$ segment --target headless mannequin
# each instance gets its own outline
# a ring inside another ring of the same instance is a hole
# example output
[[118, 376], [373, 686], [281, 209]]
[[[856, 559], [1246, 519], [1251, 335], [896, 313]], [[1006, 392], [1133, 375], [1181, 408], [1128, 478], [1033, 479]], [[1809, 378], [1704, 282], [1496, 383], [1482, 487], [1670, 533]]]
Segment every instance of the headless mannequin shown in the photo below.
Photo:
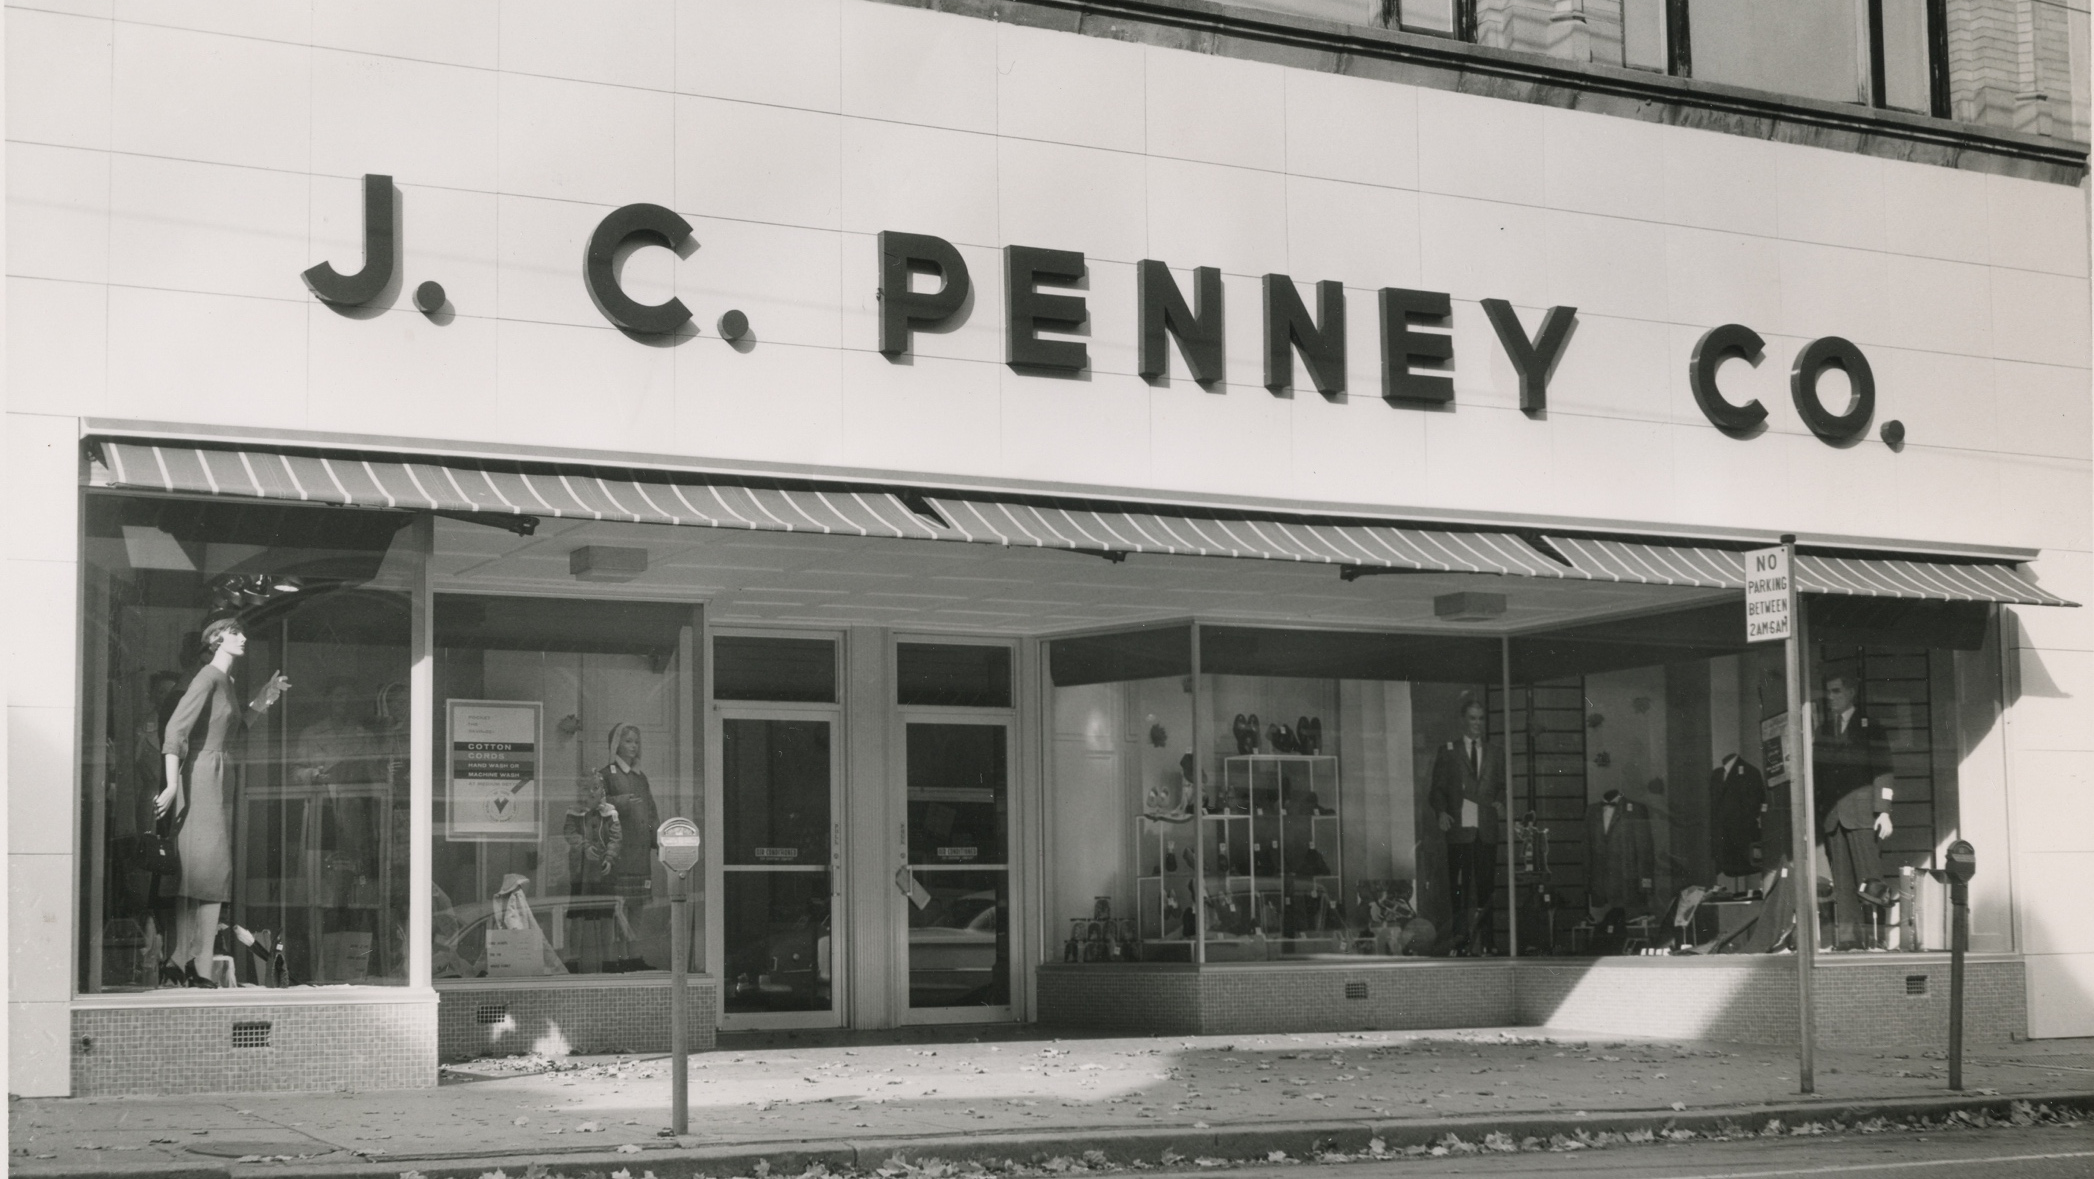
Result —
[[[176, 900], [174, 943], [168, 962], [188, 967], [193, 978], [210, 979], [211, 959], [222, 901], [202, 901], [181, 895]], [[216, 635], [210, 665], [228, 677], [233, 663], [244, 654], [247, 638], [239, 628], [229, 628]], [[165, 787], [154, 801], [155, 818], [164, 817], [172, 808], [184, 784], [181, 755], [165, 754]], [[273, 674], [249, 709], [255, 713], [265, 712], [291, 685], [280, 671]]]

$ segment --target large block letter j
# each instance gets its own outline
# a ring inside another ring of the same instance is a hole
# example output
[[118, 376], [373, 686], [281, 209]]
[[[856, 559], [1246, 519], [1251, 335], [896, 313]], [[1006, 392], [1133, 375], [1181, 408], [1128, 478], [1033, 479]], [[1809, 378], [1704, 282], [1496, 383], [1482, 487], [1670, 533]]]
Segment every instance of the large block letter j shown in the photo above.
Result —
[[364, 212], [363, 223], [363, 267], [354, 274], [344, 275], [324, 261], [304, 271], [301, 276], [314, 295], [328, 303], [343, 306], [360, 306], [376, 298], [391, 284], [394, 275], [397, 236], [395, 223], [393, 182], [390, 175], [366, 174], [363, 179]]

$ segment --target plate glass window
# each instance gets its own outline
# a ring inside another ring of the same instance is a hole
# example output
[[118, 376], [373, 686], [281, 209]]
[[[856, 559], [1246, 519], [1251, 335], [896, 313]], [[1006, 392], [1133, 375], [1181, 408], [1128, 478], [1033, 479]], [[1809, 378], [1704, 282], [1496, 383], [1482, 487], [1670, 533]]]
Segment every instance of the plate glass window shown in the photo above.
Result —
[[[435, 598], [437, 666], [435, 797], [432, 838], [432, 959], [435, 978], [528, 979], [665, 970], [671, 965], [668, 882], [653, 843], [663, 817], [702, 814], [697, 789], [693, 657], [698, 611], [680, 604], [444, 594]], [[692, 937], [693, 969], [702, 969], [703, 936]]]
[[[93, 493], [84, 502], [81, 851], [83, 921], [78, 968], [83, 993], [179, 986], [188, 969], [214, 985], [403, 984], [406, 980], [408, 773], [409, 560], [400, 560], [410, 516], [330, 508], [171, 500]], [[244, 654], [214, 664], [201, 636], [219, 620], [234, 620], [245, 637]], [[252, 708], [278, 670], [293, 688], [267, 709]], [[165, 766], [168, 752], [178, 754], [179, 782], [168, 783]]]

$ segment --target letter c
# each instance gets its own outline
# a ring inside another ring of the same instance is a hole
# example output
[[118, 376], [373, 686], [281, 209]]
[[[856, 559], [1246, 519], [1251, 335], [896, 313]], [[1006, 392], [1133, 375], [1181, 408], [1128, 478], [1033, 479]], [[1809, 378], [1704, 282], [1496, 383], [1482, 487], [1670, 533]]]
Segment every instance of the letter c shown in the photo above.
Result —
[[671, 334], [692, 318], [684, 303], [673, 297], [662, 304], [646, 305], [634, 301], [619, 287], [613, 264], [616, 251], [628, 241], [638, 239], [677, 251], [691, 235], [691, 226], [677, 214], [661, 205], [641, 203], [624, 206], [606, 216], [590, 237], [585, 266], [585, 282], [600, 311], [614, 324], [635, 333]]
[[1689, 369], [1690, 387], [1697, 404], [1711, 423], [1726, 432], [1742, 433], [1760, 425], [1767, 418], [1767, 410], [1757, 399], [1740, 405], [1728, 401], [1717, 386], [1716, 373], [1723, 362], [1736, 355], [1755, 367], [1763, 357], [1764, 341], [1754, 330], [1739, 324], [1726, 324], [1710, 330], [1701, 337], [1692, 351]]

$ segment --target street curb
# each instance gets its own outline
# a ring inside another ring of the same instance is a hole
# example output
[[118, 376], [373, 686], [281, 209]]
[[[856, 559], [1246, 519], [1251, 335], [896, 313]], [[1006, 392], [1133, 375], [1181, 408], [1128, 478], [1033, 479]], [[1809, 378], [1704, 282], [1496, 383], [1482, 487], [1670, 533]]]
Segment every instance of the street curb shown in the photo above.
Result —
[[2008, 1097], [1948, 1095], [1924, 1098], [1821, 1100], [1697, 1109], [1513, 1113], [1430, 1119], [1353, 1119], [1255, 1124], [1229, 1127], [1078, 1127], [1060, 1131], [805, 1139], [645, 1149], [637, 1154], [590, 1149], [465, 1157], [400, 1156], [342, 1164], [144, 1164], [132, 1166], [10, 1166], [9, 1176], [27, 1179], [395, 1179], [408, 1170], [430, 1179], [472, 1179], [497, 1168], [518, 1179], [534, 1162], [556, 1172], [652, 1171], [658, 1179], [751, 1175], [759, 1161], [768, 1162], [773, 1174], [795, 1176], [816, 1162], [832, 1170], [873, 1170], [891, 1158], [1025, 1161], [1097, 1151], [1114, 1163], [1157, 1162], [1167, 1150], [1185, 1157], [1264, 1161], [1274, 1150], [1305, 1160], [1325, 1149], [1359, 1154], [1377, 1137], [1389, 1151], [1430, 1144], [1452, 1134], [1473, 1142], [1496, 1132], [1518, 1139], [1577, 1133], [1756, 1128], [1773, 1119], [1787, 1123], [1940, 1117], [1958, 1112], [2003, 1114], [2020, 1102], [2094, 1113], [2094, 1091]]

